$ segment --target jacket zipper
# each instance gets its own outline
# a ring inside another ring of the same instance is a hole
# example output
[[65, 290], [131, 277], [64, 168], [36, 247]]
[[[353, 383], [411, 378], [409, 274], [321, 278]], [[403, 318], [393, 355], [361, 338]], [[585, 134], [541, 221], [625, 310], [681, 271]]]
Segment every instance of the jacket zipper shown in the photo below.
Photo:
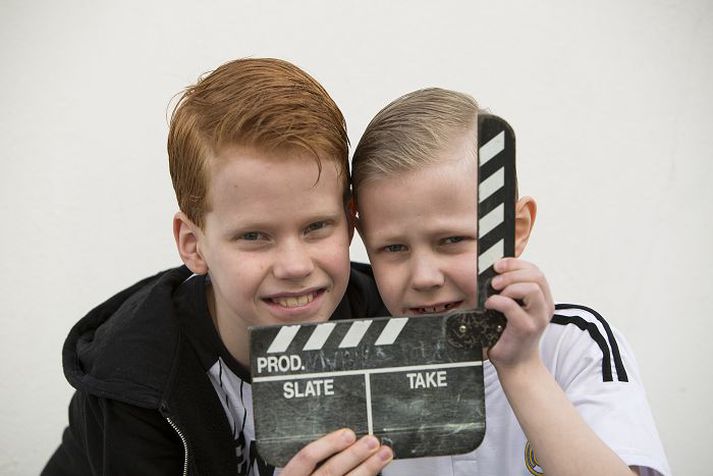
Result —
[[184, 448], [184, 457], [183, 476], [188, 476], [188, 448], [187, 441], [181, 430], [178, 427], [171, 419], [171, 418], [166, 416], [165, 418], [169, 424], [176, 432], [181, 440]]

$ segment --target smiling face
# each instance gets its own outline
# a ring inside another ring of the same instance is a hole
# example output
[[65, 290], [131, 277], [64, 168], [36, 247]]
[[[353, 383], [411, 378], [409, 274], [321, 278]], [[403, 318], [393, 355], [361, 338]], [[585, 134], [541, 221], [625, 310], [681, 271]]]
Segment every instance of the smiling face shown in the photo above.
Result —
[[350, 271], [348, 250], [350, 239], [350, 231], [343, 203], [344, 182], [339, 176], [333, 162], [323, 160], [321, 176], [312, 157], [300, 151], [280, 152], [281, 156], [267, 154], [248, 148], [232, 148], [220, 155], [211, 168], [209, 200], [211, 206], [205, 217], [203, 229], [191, 226], [196, 236], [196, 254], [210, 277], [209, 306], [219, 332], [229, 350], [240, 361], [247, 356], [247, 326], [324, 321], [328, 319], [345, 293]]
[[477, 170], [472, 141], [464, 138], [455, 149], [442, 154], [442, 159], [433, 164], [390, 176], [380, 177], [363, 183], [358, 189], [359, 229], [369, 255], [381, 296], [392, 315], [434, 313], [456, 308], [475, 308], [477, 304], [476, 270], [477, 250]]

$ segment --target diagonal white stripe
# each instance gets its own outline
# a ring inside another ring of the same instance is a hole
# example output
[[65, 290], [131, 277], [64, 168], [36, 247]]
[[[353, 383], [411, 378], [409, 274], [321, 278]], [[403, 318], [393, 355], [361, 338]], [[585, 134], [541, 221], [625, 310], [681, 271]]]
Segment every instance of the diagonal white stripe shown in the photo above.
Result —
[[289, 346], [292, 341], [299, 330], [301, 326], [297, 325], [290, 326], [285, 326], [280, 329], [277, 335], [271, 344], [266, 353], [273, 353], [284, 352]]
[[353, 322], [348, 331], [344, 337], [339, 345], [339, 348], [348, 348], [357, 346], [371, 324], [372, 321], [368, 320], [363, 321], [359, 321]]
[[478, 260], [478, 274], [481, 274], [494, 264], [496, 261], [504, 256], [504, 240], [500, 240], [483, 253], [479, 255]]
[[500, 224], [504, 222], [504, 204], [501, 203], [494, 209], [485, 216], [479, 220], [478, 227], [478, 232], [479, 238], [481, 238], [490, 231]]
[[485, 144], [479, 149], [479, 161], [481, 167], [503, 150], [505, 146], [504, 139], [504, 131], [501, 131], [500, 133]]
[[491, 195], [497, 191], [504, 186], [504, 169], [500, 168], [494, 173], [486, 179], [479, 184], [479, 203], [481, 203]]
[[402, 318], [390, 318], [386, 325], [377, 339], [374, 345], [392, 345], [395, 341], [398, 336], [408, 320], [408, 318], [400, 317]]
[[323, 324], [317, 325], [314, 329], [308, 340], [302, 350], [317, 350], [321, 349], [333, 330], [336, 324], [332, 322], [328, 322]]

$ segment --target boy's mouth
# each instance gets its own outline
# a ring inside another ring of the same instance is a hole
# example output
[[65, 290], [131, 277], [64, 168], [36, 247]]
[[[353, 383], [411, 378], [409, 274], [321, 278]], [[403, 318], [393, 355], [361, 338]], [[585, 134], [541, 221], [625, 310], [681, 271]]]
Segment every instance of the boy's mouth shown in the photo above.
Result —
[[453, 301], [455, 302], [433, 304], [428, 306], [407, 308], [407, 314], [417, 315], [420, 314], [425, 314], [442, 313], [455, 308], [462, 304], [463, 301]]
[[276, 296], [268, 298], [265, 300], [271, 303], [287, 309], [303, 307], [312, 302], [316, 297], [324, 292], [324, 289], [319, 289], [305, 294], [284, 296]]

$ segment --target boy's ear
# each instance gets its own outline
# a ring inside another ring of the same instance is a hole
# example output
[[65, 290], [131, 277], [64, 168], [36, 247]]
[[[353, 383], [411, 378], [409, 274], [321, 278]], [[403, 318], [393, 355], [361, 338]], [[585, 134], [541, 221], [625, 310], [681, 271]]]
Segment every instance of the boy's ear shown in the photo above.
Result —
[[173, 233], [177, 248], [183, 262], [193, 273], [202, 275], [208, 273], [208, 266], [200, 251], [199, 243], [201, 235], [200, 229], [182, 212], [178, 212], [174, 217], [173, 222]]
[[537, 213], [537, 206], [533, 197], [526, 196], [521, 198], [516, 202], [515, 209], [515, 256], [520, 257], [528, 243], [531, 232], [534, 225]]

